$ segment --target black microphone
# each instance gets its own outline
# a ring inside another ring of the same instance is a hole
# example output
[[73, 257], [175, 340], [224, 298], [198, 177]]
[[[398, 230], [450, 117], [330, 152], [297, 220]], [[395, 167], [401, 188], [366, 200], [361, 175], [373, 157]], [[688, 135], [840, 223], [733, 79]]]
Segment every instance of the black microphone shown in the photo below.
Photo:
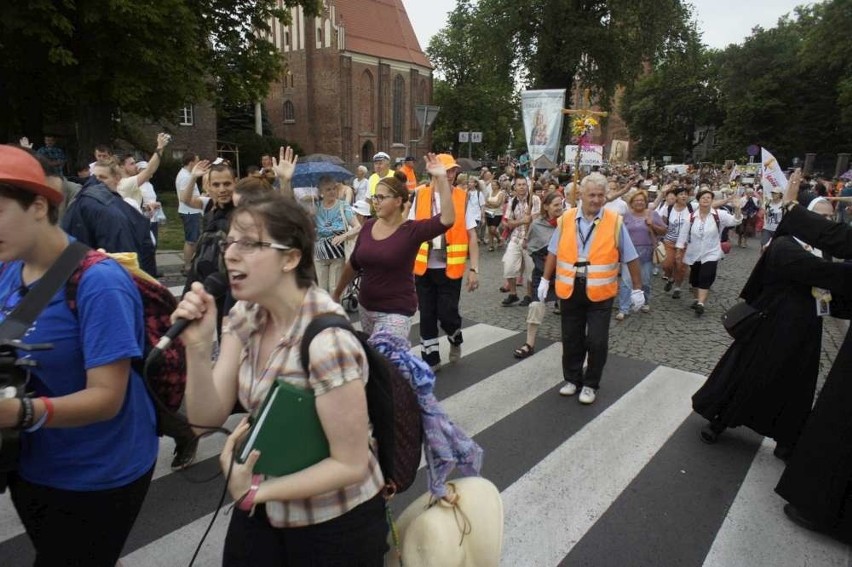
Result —
[[[179, 318], [175, 322], [149, 353], [148, 359], [152, 360], [158, 356], [162, 351], [166, 350], [174, 339], [182, 333], [191, 322], [191, 320]], [[210, 275], [204, 280], [204, 290], [216, 299], [223, 297], [229, 288], [227, 278], [224, 274], [216, 272]]]

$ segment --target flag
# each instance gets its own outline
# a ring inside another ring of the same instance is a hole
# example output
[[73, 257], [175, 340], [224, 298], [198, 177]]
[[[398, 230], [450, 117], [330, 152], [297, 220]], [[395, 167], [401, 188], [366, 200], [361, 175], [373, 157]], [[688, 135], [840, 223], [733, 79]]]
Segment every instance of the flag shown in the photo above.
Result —
[[735, 164], [731, 171], [729, 179], [729, 183], [735, 181], [736, 177], [740, 175], [740, 172], [738, 168], [738, 165]]
[[522, 113], [530, 161], [534, 163], [544, 155], [550, 162], [557, 163], [557, 154], [560, 146], [563, 117], [562, 109], [564, 105], [565, 89], [526, 91], [521, 93], [522, 105]]
[[761, 183], [765, 195], [769, 195], [773, 189], [778, 190], [785, 191], [787, 186], [787, 179], [774, 156], [766, 149], [762, 147], [761, 152], [762, 178]]

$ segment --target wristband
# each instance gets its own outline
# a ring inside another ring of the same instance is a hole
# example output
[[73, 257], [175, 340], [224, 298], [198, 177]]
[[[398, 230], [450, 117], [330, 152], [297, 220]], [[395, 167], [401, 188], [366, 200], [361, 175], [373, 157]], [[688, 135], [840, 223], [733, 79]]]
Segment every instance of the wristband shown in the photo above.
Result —
[[262, 481], [262, 475], [258, 474], [252, 475], [251, 485], [249, 489], [237, 502], [237, 508], [246, 512], [251, 512], [254, 507], [254, 503], [257, 492]]
[[32, 427], [34, 419], [34, 412], [32, 400], [26, 396], [21, 398], [22, 410], [21, 418], [16, 426], [19, 429], [27, 429]]
[[45, 410], [46, 420], [44, 425], [49, 424], [52, 420], [54, 416], [54, 407], [53, 403], [51, 399], [45, 396], [37, 398], [43, 402], [45, 406]]

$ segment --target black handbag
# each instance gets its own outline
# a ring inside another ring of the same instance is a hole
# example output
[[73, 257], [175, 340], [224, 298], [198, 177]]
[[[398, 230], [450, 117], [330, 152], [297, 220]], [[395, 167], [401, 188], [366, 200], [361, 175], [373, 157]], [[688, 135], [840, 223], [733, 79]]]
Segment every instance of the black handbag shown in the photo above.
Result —
[[766, 313], [753, 307], [746, 302], [743, 301], [736, 304], [725, 312], [721, 318], [723, 326], [730, 336], [736, 340], [743, 340], [751, 337], [766, 317]]

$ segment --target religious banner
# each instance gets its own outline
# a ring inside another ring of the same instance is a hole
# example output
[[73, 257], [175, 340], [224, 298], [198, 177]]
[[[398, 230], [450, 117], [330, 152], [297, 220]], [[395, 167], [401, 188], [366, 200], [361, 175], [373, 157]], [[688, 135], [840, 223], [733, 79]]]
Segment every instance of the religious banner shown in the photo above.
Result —
[[530, 161], [534, 162], [543, 157], [556, 164], [558, 149], [561, 139], [561, 133], [563, 117], [562, 109], [564, 105], [565, 89], [526, 91], [521, 93], [522, 99], [522, 113]]
[[610, 155], [609, 159], [610, 163], [626, 163], [629, 159], [629, 140], [617, 140], [613, 139], [611, 143]]
[[773, 189], [780, 189], [782, 192], [786, 190], [787, 184], [787, 179], [780, 165], [771, 153], [764, 148], [761, 148], [761, 155], [762, 175], [761, 184], [765, 195], [769, 195]]
[[[603, 146], [591, 144], [586, 146], [581, 150], [579, 166], [601, 166], [603, 163]], [[578, 145], [565, 145], [565, 161], [572, 164], [576, 162]]]

